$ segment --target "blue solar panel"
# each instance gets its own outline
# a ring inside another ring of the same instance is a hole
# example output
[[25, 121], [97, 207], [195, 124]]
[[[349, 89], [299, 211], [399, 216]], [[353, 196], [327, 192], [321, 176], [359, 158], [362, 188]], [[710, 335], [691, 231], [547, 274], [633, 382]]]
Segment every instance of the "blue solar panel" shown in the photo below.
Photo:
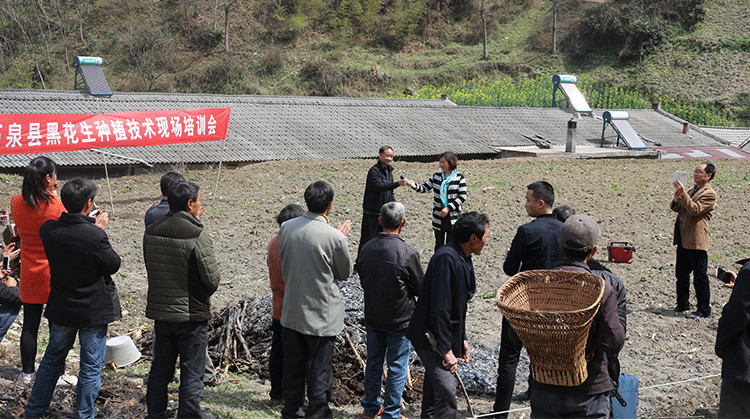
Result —
[[[75, 59], [76, 72], [74, 89], [78, 89], [81, 86], [85, 86], [88, 93], [94, 96], [112, 96], [113, 93], [105, 77], [101, 67], [103, 60], [99, 57], [79, 57]], [[80, 76], [83, 82], [78, 82]]]

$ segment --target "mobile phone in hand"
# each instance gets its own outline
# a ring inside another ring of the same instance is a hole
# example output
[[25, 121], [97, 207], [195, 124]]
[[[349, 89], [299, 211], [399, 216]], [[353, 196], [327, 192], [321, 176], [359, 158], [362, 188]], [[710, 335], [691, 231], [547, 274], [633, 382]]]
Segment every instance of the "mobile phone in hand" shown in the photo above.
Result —
[[4, 255], [3, 257], [2, 266], [2, 270], [4, 271], [8, 271], [9, 267], [9, 262], [10, 256], [8, 255]]
[[716, 276], [719, 279], [724, 283], [727, 284], [731, 282], [731, 278], [729, 274], [721, 267], [717, 267], [717, 271]]
[[96, 217], [97, 215], [101, 214], [101, 211], [99, 207], [94, 203], [94, 207], [91, 212], [90, 211], [89, 217]]

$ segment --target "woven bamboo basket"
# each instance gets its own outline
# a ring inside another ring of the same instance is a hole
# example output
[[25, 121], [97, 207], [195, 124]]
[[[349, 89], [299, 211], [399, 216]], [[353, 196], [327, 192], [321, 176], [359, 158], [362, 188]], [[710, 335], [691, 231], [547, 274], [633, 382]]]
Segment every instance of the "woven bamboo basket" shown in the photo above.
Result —
[[530, 358], [532, 375], [536, 381], [547, 384], [566, 386], [578, 386], [586, 380], [587, 374], [585, 349], [591, 322], [599, 307], [604, 290], [604, 283], [600, 277], [593, 274], [545, 270], [532, 270], [519, 273], [509, 279], [499, 290], [497, 296], [497, 304], [525, 346]]

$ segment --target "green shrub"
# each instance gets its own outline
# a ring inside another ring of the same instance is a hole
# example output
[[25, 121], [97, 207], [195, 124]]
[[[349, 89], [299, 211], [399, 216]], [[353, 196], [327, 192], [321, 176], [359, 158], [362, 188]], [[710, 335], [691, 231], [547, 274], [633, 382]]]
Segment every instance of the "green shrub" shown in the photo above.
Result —
[[[459, 105], [511, 107], [509, 106], [530, 107], [550, 107], [552, 100], [552, 85], [551, 76], [546, 75], [524, 80], [506, 78], [496, 81], [476, 80], [439, 86], [428, 85], [419, 89], [415, 96], [422, 99], [437, 99], [444, 95], [449, 95], [450, 100]], [[638, 89], [618, 87], [601, 83], [579, 82], [577, 84], [592, 108], [607, 109], [649, 109], [652, 102], [660, 102], [663, 109], [694, 124], [720, 126], [730, 126], [736, 124], [732, 117], [719, 105], [704, 101], [691, 101], [655, 95]]]

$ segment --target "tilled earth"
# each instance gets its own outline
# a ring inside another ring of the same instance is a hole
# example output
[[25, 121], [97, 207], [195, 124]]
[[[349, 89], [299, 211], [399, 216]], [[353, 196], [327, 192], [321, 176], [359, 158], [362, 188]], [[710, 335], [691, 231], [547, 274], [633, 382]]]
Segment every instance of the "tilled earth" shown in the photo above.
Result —
[[[674, 306], [674, 247], [671, 240], [674, 215], [667, 206], [672, 197], [671, 174], [676, 169], [691, 172], [697, 161], [628, 160], [556, 160], [538, 159], [460, 160], [458, 169], [466, 176], [470, 192], [463, 211], [484, 211], [491, 219], [491, 236], [482, 255], [474, 257], [479, 292], [469, 305], [468, 335], [475, 348], [475, 362], [460, 368], [464, 381], [473, 389], [472, 402], [477, 413], [491, 411], [501, 314], [494, 304], [494, 293], [508, 278], [502, 271], [503, 256], [518, 226], [529, 221], [523, 206], [527, 184], [543, 178], [556, 187], [556, 204], [567, 204], [594, 217], [603, 228], [598, 259], [605, 260], [608, 241], [633, 241], [636, 251], [633, 264], [608, 264], [624, 282], [628, 291], [628, 339], [620, 355], [623, 371], [638, 376], [641, 385], [638, 415], [642, 417], [715, 417], [718, 404], [720, 361], [713, 353], [718, 318], [730, 292], [713, 277], [711, 283], [713, 317], [691, 321], [668, 310]], [[222, 171], [218, 184], [216, 169], [188, 170], [184, 175], [200, 184], [206, 210], [202, 221], [214, 240], [222, 270], [222, 283], [214, 298], [215, 312], [243, 298], [261, 299], [270, 294], [265, 256], [267, 242], [278, 230], [273, 217], [287, 203], [305, 204], [301, 193], [311, 181], [327, 180], [336, 190], [331, 224], [351, 219], [350, 251], [355, 258], [359, 235], [364, 178], [374, 160], [313, 160], [268, 162]], [[145, 317], [146, 278], [142, 255], [143, 212], [159, 200], [159, 173], [144, 173], [137, 169], [135, 175], [110, 178], [110, 190], [105, 179], [96, 180], [99, 190], [97, 203], [111, 215], [107, 233], [124, 262], [116, 278], [125, 317], [110, 327], [111, 337], [141, 329], [150, 323]], [[719, 266], [737, 270], [734, 261], [750, 254], [745, 228], [748, 224], [746, 204], [750, 182], [750, 164], [737, 160], [716, 162], [719, 174], [712, 184], [718, 195], [718, 204], [711, 223], [709, 270]], [[431, 257], [434, 238], [430, 226], [432, 196], [398, 188], [395, 197], [407, 207], [407, 224], [401, 236], [420, 252], [424, 267]], [[106, 377], [98, 403], [98, 417], [144, 417], [142, 378]], [[18, 417], [28, 393], [11, 381], [18, 372], [17, 349], [5, 343], [0, 372], [0, 417]], [[438, 169], [436, 163], [394, 162], [395, 174], [422, 182]], [[0, 177], [0, 208], [8, 208], [11, 195], [20, 192], [21, 177], [4, 175]], [[354, 397], [336, 407], [337, 416], [356, 417], [362, 412]], [[524, 356], [519, 368], [516, 393], [525, 391], [528, 365]], [[55, 404], [66, 405], [70, 396], [66, 392], [56, 394]], [[406, 413], [415, 417], [419, 412], [418, 398]], [[459, 397], [460, 416], [467, 415], [465, 402]], [[512, 413], [511, 417], [528, 417], [528, 409]], [[511, 408], [525, 408], [529, 403], [518, 401]], [[63, 409], [54, 416], [66, 415]]]

